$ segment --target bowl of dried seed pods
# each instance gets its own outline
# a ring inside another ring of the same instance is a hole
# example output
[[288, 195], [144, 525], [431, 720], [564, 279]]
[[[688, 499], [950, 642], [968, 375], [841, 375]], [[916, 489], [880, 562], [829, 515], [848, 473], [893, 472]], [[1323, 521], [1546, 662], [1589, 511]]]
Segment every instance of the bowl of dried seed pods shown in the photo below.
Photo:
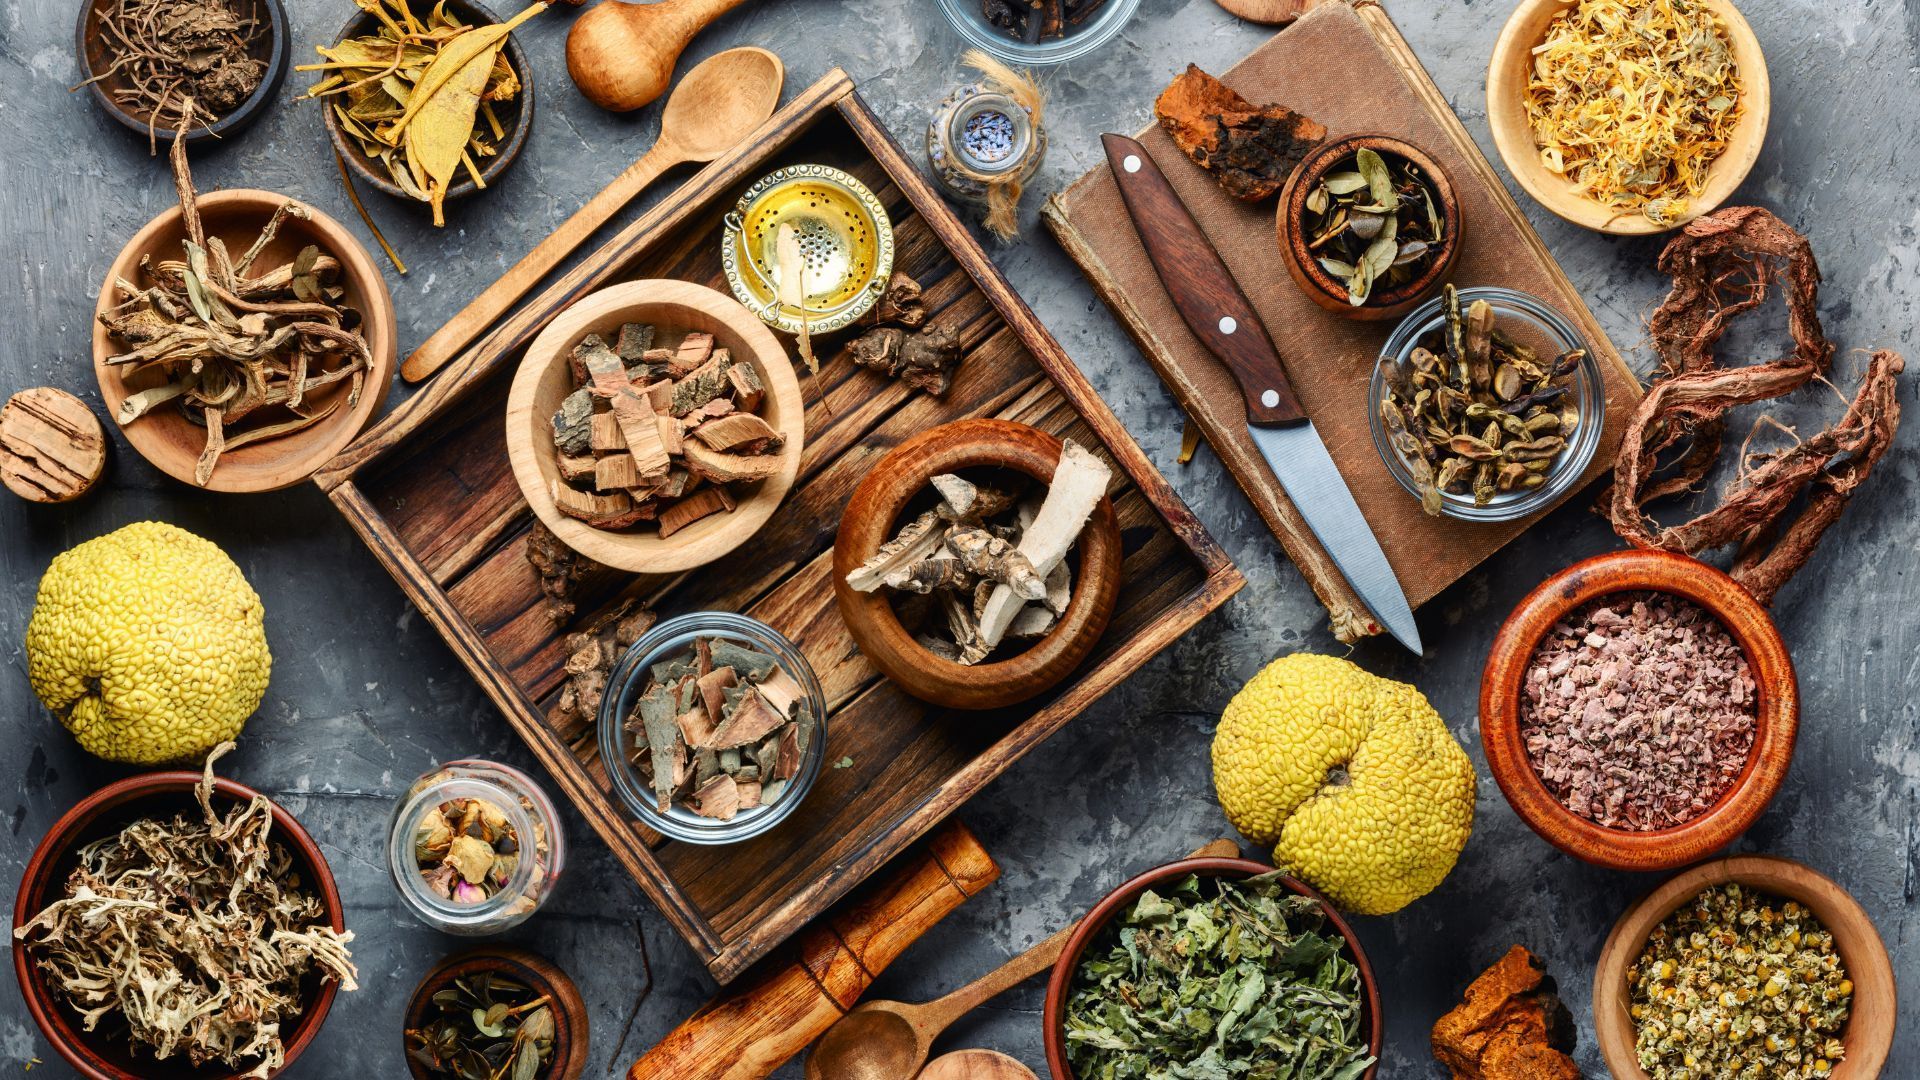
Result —
[[1491, 773], [1517, 814], [1544, 839], [1575, 857], [1613, 869], [1651, 871], [1685, 866], [1718, 851], [1748, 829], [1769, 804], [1788, 772], [1799, 721], [1797, 680], [1785, 643], [1767, 611], [1729, 575], [1694, 559], [1658, 550], [1626, 550], [1587, 559], [1545, 580], [1514, 609], [1495, 637], [1483, 675], [1480, 706], [1481, 734]]
[[1607, 398], [1598, 368], [1580, 335], [1559, 312], [1531, 295], [1499, 287], [1446, 288], [1400, 323], [1382, 350], [1371, 377], [1370, 422], [1375, 445], [1390, 473], [1431, 515], [1483, 522], [1508, 522], [1528, 517], [1553, 505], [1579, 485], [1601, 442]]

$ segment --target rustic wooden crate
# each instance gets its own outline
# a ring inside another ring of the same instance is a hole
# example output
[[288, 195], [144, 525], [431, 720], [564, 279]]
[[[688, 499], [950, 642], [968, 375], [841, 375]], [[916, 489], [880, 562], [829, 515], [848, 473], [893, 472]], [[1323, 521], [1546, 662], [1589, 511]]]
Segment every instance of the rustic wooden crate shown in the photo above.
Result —
[[[844, 73], [835, 70], [774, 116], [758, 137], [718, 160], [513, 316], [316, 475], [316, 481], [447, 641], [615, 854], [723, 984], [776, 946], [1237, 591], [1243, 579], [951, 212], [877, 122]], [[573, 299], [617, 280], [673, 277], [725, 289], [718, 258], [721, 218], [747, 184], [774, 167], [809, 161], [846, 168], [879, 194], [896, 225], [897, 265], [925, 285], [935, 320], [960, 331], [967, 353], [945, 398], [933, 398], [854, 365], [833, 340], [822, 344], [822, 371], [808, 380], [807, 439], [799, 481], [778, 513], [735, 558], [670, 578], [615, 576], [583, 584], [581, 617], [631, 594], [644, 596], [663, 617], [704, 608], [746, 611], [788, 634], [815, 666], [830, 702], [828, 760], [853, 759], [850, 767], [825, 769], [801, 808], [768, 835], [726, 847], [669, 842], [629, 819], [610, 794], [591, 728], [552, 725], [545, 718], [562, 682], [562, 629], [548, 622], [523, 547], [532, 518], [508, 467], [503, 421], [506, 390], [526, 342]], [[1096, 652], [1066, 684], [1033, 702], [993, 713], [960, 713], [925, 706], [873, 672], [849, 637], [835, 607], [828, 574], [840, 512], [855, 485], [887, 449], [930, 426], [973, 415], [1018, 420], [1087, 444], [1117, 465], [1111, 496], [1122, 526], [1125, 560], [1117, 610]]]

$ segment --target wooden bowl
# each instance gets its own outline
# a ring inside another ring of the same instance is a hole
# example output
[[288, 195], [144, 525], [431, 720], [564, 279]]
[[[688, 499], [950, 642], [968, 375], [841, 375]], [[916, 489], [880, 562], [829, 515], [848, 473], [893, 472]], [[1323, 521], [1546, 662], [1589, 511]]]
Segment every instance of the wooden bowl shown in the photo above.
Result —
[[[1549, 578], [1520, 602], [1497, 633], [1483, 675], [1480, 700], [1481, 735], [1491, 772], [1515, 812], [1542, 837], [1561, 850], [1596, 865], [1630, 871], [1657, 871], [1687, 865], [1723, 848], [1751, 826], [1777, 792], [1788, 771], [1798, 728], [1799, 700], [1795, 673], [1785, 644], [1766, 610], [1726, 574], [1693, 559], [1661, 551], [1625, 550], [1587, 559]], [[1531, 658], [1551, 627], [1574, 609], [1598, 597], [1628, 591], [1658, 591], [1693, 601], [1719, 620], [1745, 653], [1758, 691], [1755, 740], [1745, 768], [1710, 809], [1681, 826], [1642, 832], [1603, 827], [1568, 810], [1545, 788], [1529, 761], [1519, 723], [1522, 683]]]
[[1001, 661], [967, 666], [936, 655], [917, 642], [896, 615], [886, 589], [861, 594], [846, 584], [846, 576], [875, 554], [906, 519], [909, 505], [930, 497], [930, 479], [938, 474], [984, 468], [1010, 469], [1047, 485], [1063, 453], [1060, 439], [1029, 426], [995, 419], [977, 418], [940, 425], [902, 443], [874, 465], [854, 493], [843, 514], [834, 547], [834, 588], [840, 614], [862, 652], [875, 667], [913, 696], [938, 705], [969, 710], [993, 709], [1025, 701], [1055, 686], [1084, 661], [1107, 626], [1117, 599], [1123, 554], [1117, 521], [1109, 499], [1101, 499], [1069, 557], [1077, 560], [1072, 596], [1066, 612], [1049, 632], [1025, 651]]
[[[723, 557], [751, 537], [773, 514], [797, 478], [804, 441], [804, 404], [792, 361], [772, 332], [744, 306], [715, 290], [683, 281], [646, 279], [617, 284], [579, 299], [546, 327], [527, 349], [510, 388], [506, 414], [507, 448], [515, 477], [535, 515], [569, 547], [606, 566], [635, 573], [670, 573], [697, 567]], [[784, 436], [781, 470], [749, 491], [732, 512], [707, 516], [663, 539], [654, 531], [613, 531], [596, 528], [558, 511], [549, 488], [559, 477], [550, 419], [572, 387], [568, 358], [573, 347], [590, 332], [612, 337], [624, 322], [652, 323], [664, 329], [712, 333], [716, 347], [729, 349], [733, 358], [750, 362], [766, 388], [760, 416]]]
[[[1081, 921], [1070, 936], [1049, 976], [1043, 1012], [1043, 1035], [1047, 1061], [1052, 1080], [1076, 1080], [1067, 1060], [1064, 1031], [1070, 984], [1083, 955], [1095, 937], [1145, 890], [1191, 875], [1242, 879], [1270, 872], [1274, 868], [1246, 859], [1205, 857], [1185, 859], [1150, 870], [1130, 880], [1104, 898]], [[1363, 997], [1361, 1028], [1366, 1032], [1370, 1055], [1380, 1057], [1385, 1029], [1378, 985], [1365, 951], [1349, 924], [1322, 894], [1290, 876], [1279, 879], [1289, 891], [1318, 901], [1326, 914], [1328, 925], [1344, 939], [1349, 957], [1358, 967]], [[1381, 1072], [1378, 1060], [1356, 1080], [1373, 1080]]]
[[[1386, 135], [1360, 134], [1325, 143], [1309, 154], [1289, 176], [1276, 207], [1276, 229], [1283, 260], [1291, 277], [1315, 304], [1332, 313], [1360, 321], [1378, 321], [1402, 317], [1443, 283], [1458, 253], [1465, 224], [1462, 206], [1449, 176], [1432, 157], [1413, 145]], [[1363, 305], [1350, 304], [1344, 283], [1327, 272], [1309, 249], [1305, 223], [1306, 201], [1320, 179], [1363, 148], [1408, 160], [1420, 168], [1440, 201], [1446, 229], [1439, 254], [1419, 277], [1395, 288], [1374, 290]]]
[[[534, 84], [532, 68], [515, 35], [507, 35], [504, 51], [509, 63], [521, 80], [521, 91], [511, 100], [495, 104], [495, 112], [508, 134], [495, 156], [486, 160], [481, 170], [482, 178], [490, 188], [498, 177], [517, 161], [527, 141], [534, 118]], [[428, 206], [395, 183], [386, 169], [361, 151], [342, 129], [333, 108], [334, 98], [321, 98], [321, 111], [332, 144], [359, 180], [391, 196], [424, 208]], [[474, 26], [503, 22], [491, 9], [473, 0], [445, 0], [447, 10], [462, 22]], [[377, 33], [379, 24], [374, 14], [356, 10], [334, 42]], [[461, 199], [481, 189], [463, 167], [446, 192], [446, 201]], [[410, 0], [410, 6], [417, 12], [429, 11], [440, 0]]]
[[[114, 834], [135, 820], [200, 814], [193, 790], [202, 777], [197, 771], [165, 771], [132, 776], [97, 791], [63, 815], [48, 832], [30, 858], [17, 895], [13, 926], [18, 929], [56, 899], [76, 864], [78, 847]], [[243, 1073], [215, 1062], [194, 1068], [181, 1053], [163, 1062], [131, 1047], [123, 1029], [107, 1018], [92, 1033], [82, 1030], [79, 1015], [51, 992], [29, 948], [13, 948], [14, 969], [31, 1016], [53, 1049], [87, 1080], [234, 1080]], [[278, 804], [270, 804], [273, 840], [285, 846], [304, 887], [318, 895], [328, 924], [336, 931], [345, 931], [342, 902], [324, 855], [303, 827]], [[282, 1026], [287, 1066], [291, 1066], [317, 1034], [337, 993], [337, 984], [311, 972], [302, 983], [302, 1007], [298, 1020]], [[215, 778], [215, 811], [224, 812], [227, 804], [250, 801], [259, 793], [234, 781]]]
[[[368, 426], [384, 403], [397, 363], [397, 343], [392, 299], [381, 275], [360, 243], [335, 220], [310, 206], [310, 220], [287, 218], [255, 264], [266, 268], [291, 260], [309, 243], [339, 261], [347, 303], [360, 311], [373, 365], [356, 406], [338, 408], [325, 419], [296, 434], [224, 452], [205, 489], [226, 492], [261, 492], [285, 488], [303, 481]], [[143, 457], [167, 474], [191, 486], [206, 433], [174, 408], [162, 406], [118, 430]], [[234, 254], [242, 253], [286, 196], [255, 189], [230, 189], [201, 195], [197, 203], [207, 236], [220, 236]], [[96, 307], [96, 315], [117, 307], [117, 279], [145, 286], [139, 267], [140, 258], [181, 259], [185, 228], [177, 205], [152, 220], [130, 239], [109, 268]], [[130, 394], [164, 382], [157, 370], [128, 376], [105, 361], [124, 350], [95, 318], [92, 328], [93, 360], [106, 416], [113, 417]], [[345, 381], [317, 392], [310, 401], [348, 392]]]
[[1533, 72], [1533, 48], [1543, 41], [1549, 21], [1575, 0], [1522, 0], [1504, 27], [1494, 47], [1486, 81], [1488, 125], [1504, 163], [1525, 191], [1554, 214], [1576, 225], [1613, 235], [1650, 235], [1669, 231], [1722, 205], [1742, 183], [1761, 152], [1770, 115], [1770, 86], [1766, 61], [1758, 39], [1740, 12], [1727, 0], [1699, 0], [1722, 19], [1744, 86], [1744, 110], [1722, 155], [1711, 164], [1706, 188], [1671, 225], [1655, 225], [1638, 211], [1620, 212], [1574, 190], [1570, 181], [1544, 167], [1526, 111], [1526, 91]]
[[546, 995], [555, 1020], [554, 1054], [547, 1068], [540, 1073], [541, 1080], [576, 1080], [585, 1070], [589, 1048], [589, 1013], [573, 981], [549, 960], [523, 949], [505, 945], [473, 948], [443, 959], [424, 976], [407, 1004], [402, 1023], [402, 1055], [414, 1080], [430, 1080], [426, 1070], [406, 1054], [404, 1031], [417, 1029], [427, 1017], [434, 993], [453, 985], [455, 980], [492, 972], [530, 987], [536, 995]]
[[1601, 1053], [1614, 1080], [1648, 1080], [1635, 1052], [1635, 1027], [1629, 1012], [1628, 969], [1642, 951], [1652, 931], [1671, 914], [1707, 888], [1734, 882], [1805, 905], [1831, 934], [1854, 988], [1851, 1014], [1840, 1036], [1847, 1050], [1844, 1060], [1832, 1071], [1832, 1080], [1872, 1080], [1880, 1075], [1892, 1045], [1898, 1013], [1895, 979], [1886, 948], [1863, 907], [1835, 882], [1798, 862], [1773, 856], [1739, 855], [1704, 863], [1679, 874], [1630, 907], [1615, 924], [1604, 945], [1596, 967], [1593, 992], [1596, 1032]]
[[[276, 97], [290, 69], [291, 36], [282, 0], [241, 0], [235, 7], [245, 13], [250, 2], [254, 17], [266, 20], [269, 32], [249, 50], [249, 55], [267, 64], [259, 85], [237, 108], [210, 125], [193, 127], [185, 136], [187, 143], [218, 142], [245, 129], [264, 113]], [[80, 5], [76, 48], [80, 66], [88, 78], [112, 65], [114, 54], [100, 25], [102, 12], [115, 4], [117, 0], [88, 0]], [[125, 127], [164, 146], [174, 139], [175, 130], [161, 126], [150, 127], [147, 113], [134, 111], [114, 98], [113, 91], [129, 87], [125, 75], [118, 73], [87, 85], [87, 91], [108, 115]]]

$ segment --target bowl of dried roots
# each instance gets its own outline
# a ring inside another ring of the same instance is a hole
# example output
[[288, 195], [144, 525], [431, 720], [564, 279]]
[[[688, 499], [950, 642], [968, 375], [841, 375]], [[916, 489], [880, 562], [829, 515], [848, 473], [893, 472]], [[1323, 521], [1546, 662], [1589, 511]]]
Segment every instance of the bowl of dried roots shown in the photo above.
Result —
[[153, 150], [183, 130], [188, 141], [220, 140], [238, 133], [261, 115], [274, 100], [288, 70], [290, 43], [287, 15], [280, 0], [88, 0], [80, 6], [76, 48], [86, 79], [73, 89], [85, 88], [114, 121], [147, 137]]
[[226, 743], [211, 754], [202, 772], [154, 772], [127, 778], [92, 794], [60, 819], [33, 853], [16, 898], [14, 968], [30, 1013], [48, 1042], [79, 1074], [93, 1080], [219, 1080], [276, 1075], [316, 1036], [338, 990], [356, 988], [341, 901], [323, 854], [291, 814], [248, 787], [213, 776], [213, 762], [234, 745]]

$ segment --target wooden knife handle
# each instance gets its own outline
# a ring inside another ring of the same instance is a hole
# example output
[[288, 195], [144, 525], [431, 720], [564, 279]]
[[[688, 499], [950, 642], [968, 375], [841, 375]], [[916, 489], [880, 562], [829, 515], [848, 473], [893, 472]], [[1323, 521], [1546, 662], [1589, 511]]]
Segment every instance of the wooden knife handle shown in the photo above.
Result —
[[651, 1049], [629, 1069], [628, 1080], [684, 1080], [690, 1076], [726, 1080], [761, 1080], [807, 1046], [850, 1009], [882, 969], [943, 917], [998, 878], [999, 867], [965, 827], [952, 821], [890, 868], [885, 875], [866, 884], [832, 914], [804, 930], [791, 946], [761, 964], [743, 985], [708, 1003]]
[[1102, 138], [1117, 185], [1148, 256], [1179, 314], [1199, 340], [1229, 368], [1245, 395], [1249, 424], [1285, 424], [1306, 418], [1288, 381], [1283, 364], [1262, 323], [1217, 251], [1142, 145], [1122, 135], [1104, 134]]

